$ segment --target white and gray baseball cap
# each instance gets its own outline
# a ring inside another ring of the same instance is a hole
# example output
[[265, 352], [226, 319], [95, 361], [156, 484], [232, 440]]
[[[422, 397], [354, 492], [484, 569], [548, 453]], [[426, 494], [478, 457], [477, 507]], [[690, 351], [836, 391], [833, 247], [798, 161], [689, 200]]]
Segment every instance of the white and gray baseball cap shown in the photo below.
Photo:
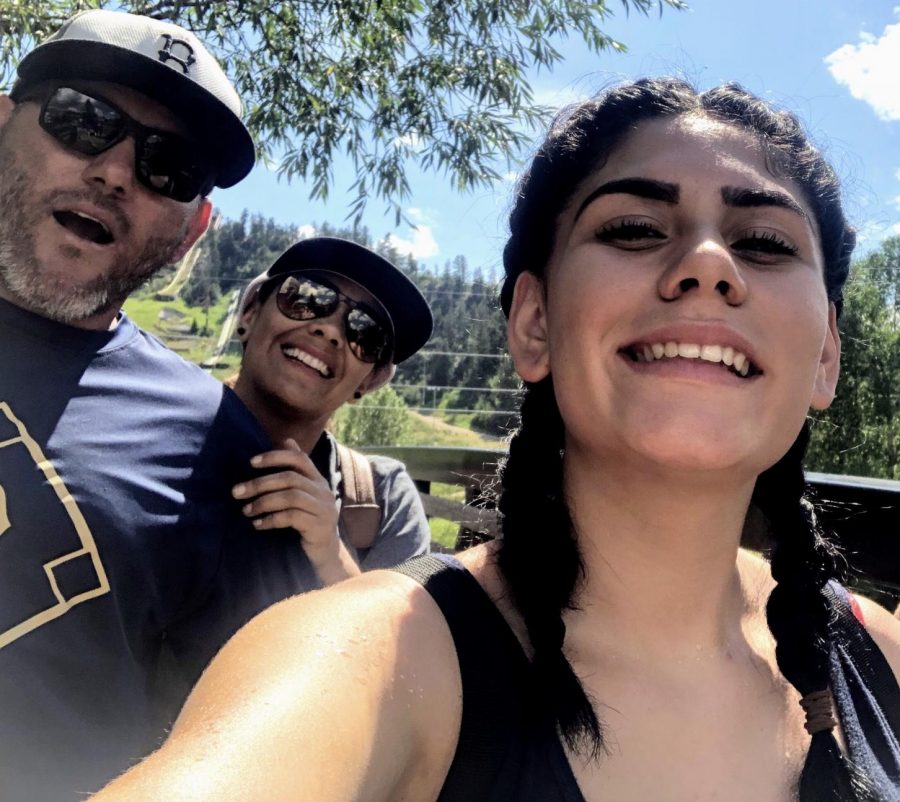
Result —
[[251, 137], [242, 121], [242, 105], [236, 91], [216, 60], [194, 34], [175, 24], [128, 13], [105, 10], [88, 10], [72, 17], [24, 58], [18, 66], [18, 78], [11, 92], [13, 100], [22, 97], [28, 89], [43, 81], [88, 80], [105, 81], [130, 87], [155, 100], [169, 109], [186, 125], [192, 136], [212, 154], [217, 168], [216, 187], [233, 186], [249, 173], [255, 161], [255, 148]]

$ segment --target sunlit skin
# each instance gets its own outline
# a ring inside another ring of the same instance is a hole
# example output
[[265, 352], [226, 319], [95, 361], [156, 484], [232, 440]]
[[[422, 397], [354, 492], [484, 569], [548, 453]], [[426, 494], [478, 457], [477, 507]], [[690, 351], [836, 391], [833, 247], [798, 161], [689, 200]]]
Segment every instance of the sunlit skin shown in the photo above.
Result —
[[[23, 201], [28, 229], [24, 234], [33, 240], [32, 269], [37, 269], [48, 292], [61, 294], [144, 257], [148, 243], [155, 241], [168, 253], [150, 254], [160, 265], [178, 260], [207, 227], [211, 206], [209, 200], [199, 198], [184, 204], [152, 192], [136, 180], [134, 169], [134, 144], [130, 136], [100, 154], [90, 157], [65, 148], [38, 126], [39, 103], [24, 100], [17, 112], [11, 98], [0, 95], [0, 122], [3, 152], [12, 156], [14, 168], [23, 174], [26, 185]], [[104, 96], [142, 124], [187, 135], [180, 123], [164, 106], [129, 88], [107, 83], [79, 82], [78, 87]], [[103, 245], [91, 242], [62, 227], [51, 213], [60, 206], [89, 214], [101, 220], [113, 234], [114, 242]], [[72, 323], [83, 328], [108, 329], [125, 297], [116, 297], [108, 310]], [[0, 296], [28, 308], [29, 299], [13, 297], [0, 286]]]
[[[581, 786], [617, 799], [676, 798], [690, 790], [712, 800], [728, 779], [749, 798], [787, 798], [808, 744], [794, 690], [780, 677], [762, 608], [772, 584], [765, 564], [735, 553], [755, 477], [780, 457], [795, 439], [810, 405], [828, 406], [837, 376], [839, 344], [824, 287], [817, 231], [796, 187], [771, 175], [755, 141], [741, 131], [699, 118], [644, 122], [578, 190], [561, 217], [544, 284], [529, 276], [520, 279], [510, 319], [510, 347], [520, 374], [534, 382], [551, 372], [566, 430], [565, 483], [576, 530], [591, 535], [581, 538], [588, 576], [578, 611], [566, 615], [568, 653], [589, 690], [610, 707], [603, 715], [618, 746], [609, 759], [592, 765], [573, 759]], [[669, 341], [730, 346], [751, 356], [759, 373], [742, 379], [722, 365], [687, 359], [634, 362], [628, 350], [635, 344]], [[716, 755], [715, 768], [700, 771], [699, 756]], [[658, 796], [659, 777], [665, 777], [672, 796]], [[734, 202], [748, 197], [767, 199], [758, 206]], [[653, 754], [654, 773], [639, 768]]]
[[[568, 754], [584, 799], [624, 802], [747, 802], [792, 800], [809, 743], [797, 694], [778, 669], [763, 606], [773, 586], [768, 563], [738, 548], [754, 477], [788, 450], [810, 406], [828, 406], [837, 380], [839, 348], [833, 312], [825, 296], [817, 235], [798, 189], [770, 174], [754, 142], [739, 130], [695, 118], [642, 123], [582, 185], [560, 217], [546, 283], [526, 274], [518, 280], [509, 320], [509, 346], [518, 372], [530, 382], [552, 374], [567, 431], [564, 486], [587, 572], [572, 609], [564, 612], [566, 653], [605, 726], [606, 752], [593, 762]], [[428, 593], [407, 577], [378, 572], [340, 585], [332, 592], [288, 601], [265, 613], [227, 645], [193, 693], [164, 749], [100, 795], [101, 800], [315, 798], [326, 802], [436, 800], [454, 754], [462, 709], [459, 672], [448, 627]], [[732, 340], [751, 353], [760, 370], [744, 380], [713, 364], [634, 362], [623, 353], [632, 343], [655, 338]], [[459, 555], [530, 653], [527, 633], [494, 560], [495, 543]], [[872, 602], [860, 600], [867, 627], [896, 671], [900, 673], [900, 636], [896, 620]], [[623, 178], [640, 178], [643, 193], [603, 192], [581, 209], [596, 189]], [[647, 181], [677, 188], [677, 201], [646, 198]], [[790, 256], [759, 242], [762, 230], [791, 243]]]
[[[244, 358], [234, 390], [260, 421], [273, 442], [283, 447], [254, 457], [253, 467], [269, 470], [285, 468], [234, 487], [234, 497], [247, 501], [242, 510], [258, 529], [293, 527], [301, 535], [303, 547], [323, 584], [329, 584], [360, 573], [359, 568], [337, 536], [338, 510], [332, 489], [308, 456], [337, 408], [381, 383], [387, 368], [360, 361], [348, 347], [344, 331], [345, 306], [342, 302], [331, 316], [307, 321], [292, 321], [278, 310], [273, 292], [262, 305], [255, 301], [242, 315]], [[330, 272], [327, 280], [348, 297], [380, 310], [378, 302], [364, 287]], [[285, 348], [302, 350], [324, 363], [327, 375], [284, 354]]]
[[[277, 309], [273, 292], [261, 306], [256, 302], [244, 313], [241, 323], [246, 332], [241, 337], [245, 350], [235, 390], [249, 408], [256, 414], [273, 440], [280, 441], [290, 436], [305, 450], [311, 450], [330, 418], [338, 408], [354, 399], [354, 392], [365, 394], [380, 377], [374, 365], [360, 361], [347, 347], [343, 323], [347, 310], [342, 302], [330, 317], [304, 321], [291, 320]], [[329, 272], [326, 279], [348, 297], [380, 310], [380, 305], [366, 289], [341, 276]], [[331, 376], [325, 377], [314, 369], [286, 356], [282, 349], [291, 346], [299, 348], [325, 363]]]
[[[636, 473], [671, 471], [668, 480], [695, 470], [705, 481], [748, 482], [788, 450], [810, 406], [821, 409], [830, 403], [837, 374], [839, 346], [825, 291], [817, 230], [797, 187], [770, 174], [758, 146], [745, 134], [708, 121], [677, 120], [646, 122], [578, 192], [562, 216], [547, 274], [547, 317], [549, 349], [543, 365], [522, 367], [534, 381], [551, 366], [560, 406], [567, 425], [567, 451], [573, 459], [585, 450], [593, 461], [607, 458], [620, 477], [631, 465]], [[621, 349], [633, 343], [664, 341], [733, 344], [751, 353], [763, 374], [743, 380], [719, 365], [695, 360], [664, 360], [641, 366], [622, 356]], [[635, 177], [676, 188], [678, 202], [651, 199], [624, 191], [601, 195], [582, 205], [597, 187]], [[736, 206], [722, 199], [738, 190], [758, 190], [787, 196], [795, 208], [780, 205]]]

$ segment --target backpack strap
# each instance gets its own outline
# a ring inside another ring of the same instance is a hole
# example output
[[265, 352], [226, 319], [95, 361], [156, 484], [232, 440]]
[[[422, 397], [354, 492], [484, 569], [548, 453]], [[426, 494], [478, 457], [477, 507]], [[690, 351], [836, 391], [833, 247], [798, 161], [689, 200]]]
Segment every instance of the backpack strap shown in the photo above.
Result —
[[357, 550], [371, 548], [380, 528], [382, 511], [375, 498], [373, 474], [371, 464], [366, 456], [340, 443], [336, 443], [339, 469], [342, 477], [341, 486], [341, 507], [340, 518], [343, 523], [349, 541]]

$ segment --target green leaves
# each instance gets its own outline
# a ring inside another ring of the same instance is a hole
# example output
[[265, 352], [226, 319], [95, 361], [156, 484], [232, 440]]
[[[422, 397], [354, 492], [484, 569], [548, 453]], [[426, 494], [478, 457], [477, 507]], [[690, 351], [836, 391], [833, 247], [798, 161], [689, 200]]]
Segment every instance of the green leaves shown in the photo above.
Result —
[[385, 386], [352, 405], [345, 405], [338, 410], [330, 424], [330, 428], [337, 439], [350, 446], [379, 445], [391, 445], [402, 441], [410, 425], [409, 413], [406, 405], [400, 396], [389, 386]]
[[887, 240], [876, 250], [854, 264], [847, 290], [844, 312], [839, 325], [842, 341], [841, 375], [836, 399], [827, 411], [815, 414], [808, 458], [809, 468], [830, 472], [895, 479], [900, 479], [900, 236]]
[[[460, 192], [485, 187], [506, 170], [549, 117], [549, 110], [535, 105], [526, 73], [533, 67], [550, 69], [564, 59], [559, 45], [570, 37], [580, 38], [594, 51], [624, 49], [600, 28], [614, 11], [608, 3], [579, 0], [297, 0], [291, 2], [186, 0], [4, 0], [0, 5], [0, 88], [11, 86], [15, 62], [77, 9], [95, 6], [113, 7], [175, 21], [195, 31], [219, 56], [245, 102], [248, 123], [264, 156], [278, 158], [282, 175], [304, 181], [312, 198], [327, 198], [333, 182], [332, 164], [337, 152], [349, 153], [357, 169], [350, 215], [357, 223], [371, 198], [385, 202], [398, 216], [409, 189], [406, 174], [411, 164], [443, 174]], [[683, 8], [682, 0], [620, 0], [619, 5], [626, 13]]]

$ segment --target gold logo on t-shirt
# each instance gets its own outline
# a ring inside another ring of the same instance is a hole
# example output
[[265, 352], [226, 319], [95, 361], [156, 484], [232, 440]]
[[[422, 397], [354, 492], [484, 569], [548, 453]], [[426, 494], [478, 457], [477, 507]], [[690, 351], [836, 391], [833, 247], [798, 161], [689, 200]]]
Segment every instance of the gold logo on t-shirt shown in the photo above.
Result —
[[6, 581], [16, 583], [3, 589], [4, 603], [0, 615], [0, 648], [65, 614], [75, 606], [109, 592], [110, 586], [94, 537], [78, 505], [53, 465], [45, 456], [41, 447], [7, 403], [0, 402], [0, 553]]

